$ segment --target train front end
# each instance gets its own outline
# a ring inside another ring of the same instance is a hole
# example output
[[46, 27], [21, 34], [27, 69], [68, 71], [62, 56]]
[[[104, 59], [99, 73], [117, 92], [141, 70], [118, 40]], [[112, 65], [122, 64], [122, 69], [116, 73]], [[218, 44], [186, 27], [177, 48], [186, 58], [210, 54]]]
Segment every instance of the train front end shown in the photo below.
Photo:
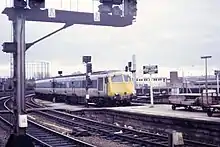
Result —
[[134, 98], [136, 95], [135, 90], [134, 86], [135, 87], [130, 74], [126, 72], [120, 72], [118, 73], [113, 73], [113, 74], [109, 76], [108, 81], [109, 81], [108, 86], [108, 94], [115, 103], [119, 105], [130, 105], [132, 98]]

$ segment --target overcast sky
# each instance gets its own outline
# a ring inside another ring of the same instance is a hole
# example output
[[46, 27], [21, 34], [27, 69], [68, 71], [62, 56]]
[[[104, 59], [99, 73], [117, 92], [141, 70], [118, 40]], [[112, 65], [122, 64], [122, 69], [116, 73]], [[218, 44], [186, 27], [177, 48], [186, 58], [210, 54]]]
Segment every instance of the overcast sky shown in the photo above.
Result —
[[[131, 60], [132, 54], [136, 54], [138, 68], [141, 69], [144, 64], [159, 64], [159, 75], [166, 76], [168, 75], [169, 70], [184, 70], [184, 74], [204, 74], [203, 64], [205, 63], [200, 59], [200, 55], [211, 55], [213, 56], [209, 63], [210, 74], [215, 69], [220, 68], [219, 64], [220, 48], [220, 0], [140, 0], [138, 3], [138, 10], [137, 21], [131, 26], [123, 28], [75, 25], [33, 46], [27, 53], [27, 60], [31, 62], [40, 61], [49, 61], [51, 64], [51, 70], [53, 74], [57, 74], [57, 70], [63, 70], [64, 74], [72, 73], [77, 70], [83, 70], [81, 59], [83, 55], [92, 55], [92, 59], [95, 69], [123, 69], [127, 61]], [[62, 26], [62, 24], [40, 23], [26, 22], [26, 41], [30, 42]], [[0, 43], [11, 40], [11, 25], [6, 16], [1, 14], [0, 19], [1, 24]], [[2, 52], [0, 55], [0, 75], [9, 74], [9, 55]], [[78, 10], [82, 11], [84, 10], [88, 11], [92, 10], [92, 0], [78, 0]], [[49, 0], [54, 2], [53, 4], [47, 0], [47, 7], [61, 7], [61, 0]], [[70, 0], [63, 0], [62, 7], [70, 9]], [[71, 9], [76, 11], [76, 0], [71, 0]], [[3, 10], [6, 5], [5, 1], [0, 1], [0, 9]], [[10, 5], [9, 0], [7, 5]]]

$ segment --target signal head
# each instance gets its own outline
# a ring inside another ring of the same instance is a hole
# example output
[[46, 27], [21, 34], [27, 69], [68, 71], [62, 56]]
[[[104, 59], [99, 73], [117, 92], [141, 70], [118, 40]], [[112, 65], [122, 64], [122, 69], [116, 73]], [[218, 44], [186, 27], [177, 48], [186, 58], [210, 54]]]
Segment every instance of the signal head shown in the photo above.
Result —
[[100, 3], [106, 4], [117, 5], [121, 5], [123, 1], [124, 0], [99, 0]]
[[14, 0], [14, 7], [17, 8], [23, 8], [27, 7], [27, 3], [26, 0]]
[[36, 8], [40, 9], [41, 8], [45, 8], [45, 0], [29, 0], [29, 7], [31, 8], [35, 8], [36, 10]]

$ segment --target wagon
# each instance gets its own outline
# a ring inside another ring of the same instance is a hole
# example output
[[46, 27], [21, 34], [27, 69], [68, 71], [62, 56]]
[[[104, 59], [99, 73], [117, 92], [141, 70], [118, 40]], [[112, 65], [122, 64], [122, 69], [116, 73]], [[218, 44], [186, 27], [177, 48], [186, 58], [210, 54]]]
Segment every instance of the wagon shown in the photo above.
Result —
[[172, 104], [172, 109], [174, 110], [178, 107], [183, 107], [188, 110], [192, 110], [192, 106], [200, 106], [199, 103], [199, 99], [198, 95], [189, 95], [179, 94], [177, 95], [171, 95], [169, 98], [169, 103]]

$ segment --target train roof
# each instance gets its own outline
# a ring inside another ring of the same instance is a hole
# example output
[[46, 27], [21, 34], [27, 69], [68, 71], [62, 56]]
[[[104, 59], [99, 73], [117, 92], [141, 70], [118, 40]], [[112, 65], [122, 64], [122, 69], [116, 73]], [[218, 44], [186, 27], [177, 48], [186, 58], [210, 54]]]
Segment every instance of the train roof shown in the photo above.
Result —
[[[76, 74], [61, 76], [57, 76], [41, 79], [35, 81], [37, 81], [50, 79], [54, 78], [58, 78], [73, 77], [80, 76], [84, 76], [87, 74], [83, 73], [79, 73], [81, 74]], [[110, 70], [106, 71], [100, 71], [92, 72], [91, 75], [92, 75], [107, 74], [115, 72], [124, 72], [121, 70]]]

